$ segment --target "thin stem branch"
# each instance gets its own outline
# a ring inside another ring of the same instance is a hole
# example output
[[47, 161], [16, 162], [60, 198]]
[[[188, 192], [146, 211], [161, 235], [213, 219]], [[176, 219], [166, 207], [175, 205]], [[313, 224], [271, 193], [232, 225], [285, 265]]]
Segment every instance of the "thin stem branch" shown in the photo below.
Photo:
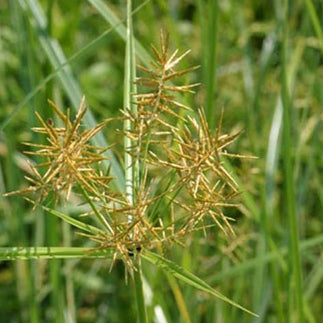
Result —
[[296, 310], [298, 318], [297, 322], [304, 322], [304, 314], [302, 284], [302, 275], [301, 262], [299, 248], [299, 240], [298, 223], [295, 202], [294, 179], [294, 171], [291, 148], [291, 102], [288, 91], [288, 86], [286, 69], [287, 59], [288, 23], [288, 0], [284, 0], [283, 32], [282, 49], [281, 53], [282, 57], [282, 91], [283, 113], [283, 135], [284, 153], [283, 157], [284, 161], [285, 188], [286, 200], [286, 204], [289, 221], [290, 242], [289, 245], [291, 258], [290, 260], [290, 264], [292, 275], [290, 276], [291, 280], [291, 292], [290, 297], [296, 296]]
[[[135, 78], [135, 59], [132, 30], [131, 0], [127, 0], [127, 30], [125, 64], [124, 95], [124, 105], [125, 109], [129, 109], [135, 115], [137, 114], [136, 107], [132, 102], [132, 98], [135, 90], [134, 82]], [[126, 194], [129, 204], [134, 204], [134, 188], [135, 186], [139, 187], [140, 183], [138, 182], [139, 176], [139, 170], [140, 164], [138, 158], [135, 163], [132, 156], [130, 153], [130, 149], [132, 149], [133, 141], [125, 135], [124, 143], [125, 149], [125, 170], [126, 190]], [[136, 254], [137, 259], [135, 264], [136, 270], [134, 270], [134, 281], [137, 304], [138, 319], [140, 323], [148, 323], [142, 285], [142, 279], [141, 264], [139, 254]], [[127, 118], [124, 123], [124, 132], [131, 130], [131, 121]], [[127, 221], [132, 222], [135, 221], [130, 214]]]
[[146, 308], [145, 306], [143, 289], [142, 278], [141, 261], [138, 254], [137, 264], [136, 262], [136, 269], [138, 269], [134, 271], [134, 280], [135, 286], [136, 300], [137, 304], [138, 318], [140, 323], [148, 323], [147, 316]]

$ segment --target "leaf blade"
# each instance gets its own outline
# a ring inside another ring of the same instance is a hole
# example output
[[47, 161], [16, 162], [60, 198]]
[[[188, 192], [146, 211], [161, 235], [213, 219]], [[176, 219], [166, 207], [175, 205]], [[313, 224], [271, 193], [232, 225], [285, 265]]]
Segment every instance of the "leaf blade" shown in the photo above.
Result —
[[12, 247], [8, 248], [0, 248], [0, 260], [15, 260], [19, 259], [23, 260], [36, 259], [62, 259], [85, 258], [112, 258], [112, 250], [102, 249], [104, 250], [95, 250], [91, 248], [75, 247]]
[[145, 251], [142, 255], [143, 258], [155, 265], [168, 272], [180, 280], [200, 290], [208, 293], [226, 302], [231, 305], [240, 309], [247, 313], [257, 317], [258, 315], [254, 313], [233, 301], [228, 298], [224, 295], [214, 289], [209, 285], [201, 279], [177, 264], [155, 253], [149, 251]]

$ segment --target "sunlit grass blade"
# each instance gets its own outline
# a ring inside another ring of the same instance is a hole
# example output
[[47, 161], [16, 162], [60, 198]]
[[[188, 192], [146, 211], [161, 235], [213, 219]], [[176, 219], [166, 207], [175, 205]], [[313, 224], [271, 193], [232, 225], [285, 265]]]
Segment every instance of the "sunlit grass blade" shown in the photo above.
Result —
[[[266, 242], [270, 250], [279, 254], [280, 250], [273, 244], [273, 236], [272, 238], [273, 225], [270, 220], [274, 218], [275, 208], [275, 199], [274, 197], [278, 189], [276, 182], [275, 174], [277, 174], [279, 165], [278, 161], [281, 148], [281, 134], [283, 118], [283, 109], [281, 96], [279, 96], [275, 107], [268, 140], [265, 170], [265, 175], [266, 183], [264, 192], [265, 196], [264, 203], [265, 209], [263, 213], [265, 234], [266, 236]], [[293, 91], [296, 77], [303, 56], [304, 48], [303, 40], [300, 40], [297, 45], [291, 56], [292, 58], [288, 65], [288, 85], [289, 91]], [[284, 322], [282, 318], [283, 314], [281, 296], [281, 290], [285, 288], [279, 283], [280, 279], [277, 271], [277, 267], [273, 264], [271, 264], [270, 269], [274, 285], [273, 294], [274, 292], [276, 305], [279, 309], [280, 317], [280, 322]], [[281, 254], [280, 256], [280, 264], [283, 269], [286, 270], [286, 263]], [[278, 222], [275, 226], [279, 226]]]
[[149, 251], [145, 251], [142, 255], [143, 258], [157, 266], [166, 271], [181, 281], [196, 288], [205, 292], [209, 293], [217, 298], [250, 314], [254, 316], [258, 315], [252, 312], [240, 305], [231, 300], [219, 292], [214, 289], [201, 279], [177, 264], [155, 253]]
[[[127, 20], [126, 39], [125, 64], [124, 87], [124, 108], [136, 115], [136, 107], [134, 103], [133, 97], [135, 94], [135, 52], [131, 10], [132, 8], [132, 0], [127, 0]], [[132, 156], [129, 152], [133, 144], [132, 140], [126, 136], [124, 138], [124, 160], [126, 187], [126, 196], [131, 206], [134, 202], [134, 184], [136, 179], [133, 177], [136, 173], [138, 177], [138, 172], [134, 172], [134, 168], [139, 164], [133, 162]], [[135, 263], [136, 269], [133, 274], [135, 289], [138, 320], [141, 323], [148, 323], [147, 312], [144, 298], [144, 294], [142, 278], [142, 271], [140, 259]], [[124, 131], [126, 132], [131, 130], [131, 124], [130, 120], [124, 120]], [[135, 220], [128, 214], [128, 221], [131, 222]], [[103, 3], [101, 3], [102, 7]]]
[[24, 260], [37, 259], [62, 259], [85, 258], [104, 258], [111, 259], [114, 251], [106, 249], [99, 250], [95, 250], [91, 248], [73, 247], [9, 247], [7, 248], [0, 248], [0, 260], [15, 260], [20, 259]]
[[167, 278], [169, 284], [175, 297], [176, 303], [181, 314], [183, 322], [187, 323], [191, 323], [191, 318], [190, 320], [189, 312], [185, 303], [184, 297], [180, 287], [177, 281], [176, 280], [170, 273], [166, 272], [165, 274]]

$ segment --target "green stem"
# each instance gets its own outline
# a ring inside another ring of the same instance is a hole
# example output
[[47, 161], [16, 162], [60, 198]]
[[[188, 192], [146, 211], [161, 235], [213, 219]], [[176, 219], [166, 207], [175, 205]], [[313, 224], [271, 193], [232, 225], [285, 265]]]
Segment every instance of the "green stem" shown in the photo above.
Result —
[[[203, 27], [202, 32], [203, 44], [205, 44], [203, 51], [203, 73], [204, 83], [206, 88], [206, 92], [205, 107], [208, 123], [211, 129], [213, 129], [215, 125], [215, 116], [216, 80], [216, 76], [217, 64], [216, 60], [217, 54], [217, 43], [218, 25], [218, 21], [219, 7], [218, 0], [208, 0], [206, 6], [203, 1], [198, 1], [199, 10], [201, 22]], [[207, 21], [205, 21], [205, 9], [207, 9]]]
[[[132, 101], [132, 94], [134, 82], [134, 72], [133, 65], [135, 64], [134, 59], [132, 41], [132, 33], [131, 10], [131, 0], [127, 0], [127, 30], [125, 61], [124, 91], [124, 107], [134, 112], [134, 106], [131, 101]], [[125, 169], [126, 195], [130, 204], [134, 203], [133, 202], [133, 184], [134, 180], [133, 175], [133, 160], [132, 156], [129, 152], [130, 149], [132, 149], [132, 140], [126, 136], [124, 138], [125, 156], [124, 154]], [[128, 118], [124, 122], [124, 128], [125, 132], [131, 130], [131, 122]], [[131, 215], [129, 217], [128, 221], [132, 221]]]
[[72, 259], [77, 258], [96, 259], [101, 258], [108, 259], [112, 259], [113, 253], [113, 249], [98, 249], [79, 247], [8, 247], [6, 248], [0, 248], [0, 261], [9, 261], [21, 259], [21, 260], [42, 259]]
[[[131, 0], [127, 0], [127, 33], [126, 44], [125, 67], [124, 92], [124, 107], [136, 115], [136, 106], [132, 102], [132, 97], [136, 89], [134, 85], [135, 75], [135, 56], [132, 31], [131, 8]], [[140, 166], [138, 158], [133, 164], [133, 159], [129, 151], [132, 147], [133, 143], [131, 139], [125, 136], [124, 144], [125, 148], [125, 169], [126, 191], [126, 195], [130, 204], [134, 204], [134, 187], [139, 185], [138, 181], [139, 179], [139, 168]], [[133, 276], [134, 281], [137, 304], [138, 319], [140, 323], [146, 323], [148, 322], [146, 309], [144, 300], [144, 296], [142, 284], [142, 276], [140, 256], [141, 255], [137, 254], [135, 264], [136, 269]], [[124, 128], [126, 132], [131, 129], [131, 124], [130, 120], [125, 120], [124, 124]], [[133, 222], [133, 218], [130, 214], [128, 217], [128, 222]]]
[[134, 271], [134, 280], [135, 288], [138, 317], [139, 323], [148, 323], [147, 314], [144, 299], [143, 289], [142, 278], [141, 261], [139, 257], [139, 255], [137, 255], [138, 259], [136, 265], [136, 269], [138, 269]]
[[313, 1], [309, 0], [305, 0], [305, 2], [308, 12], [310, 16], [313, 27], [316, 33], [316, 35], [319, 41], [319, 45], [323, 56], [323, 33], [320, 21], [320, 19], [316, 11], [314, 6]]
[[302, 289], [302, 277], [301, 262], [299, 248], [299, 239], [298, 224], [295, 203], [294, 180], [294, 169], [292, 160], [291, 143], [291, 101], [289, 96], [288, 87], [286, 67], [287, 57], [288, 23], [288, 0], [284, 0], [284, 6], [282, 49], [281, 53], [282, 57], [282, 92], [283, 114], [283, 137], [284, 153], [283, 157], [284, 161], [284, 175], [286, 203], [286, 207], [288, 215], [289, 223], [290, 243], [289, 241], [290, 257], [291, 284], [290, 295], [290, 304], [293, 297], [296, 297], [296, 305], [292, 312], [296, 311], [298, 318], [297, 322], [304, 322], [303, 292]]

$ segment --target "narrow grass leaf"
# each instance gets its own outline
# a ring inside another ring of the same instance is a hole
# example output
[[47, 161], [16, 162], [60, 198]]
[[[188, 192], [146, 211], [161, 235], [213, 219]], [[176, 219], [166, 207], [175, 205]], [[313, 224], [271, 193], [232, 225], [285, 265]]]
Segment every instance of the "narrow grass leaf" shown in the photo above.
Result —
[[[116, 29], [117, 25], [123, 24], [124, 20], [119, 20], [117, 24], [112, 26], [108, 28], [97, 37], [84, 46], [79, 50], [77, 51], [56, 68], [55, 68], [53, 72], [49, 74], [30, 91], [20, 103], [16, 105], [16, 106], [5, 120], [2, 121], [0, 125], [0, 130], [4, 130], [7, 126], [12, 120], [27, 103], [39, 92], [43, 89], [45, 85], [49, 82], [66, 66], [76, 62], [83, 55], [88, 54], [91, 50], [95, 49], [102, 40], [109, 34]], [[131, 12], [134, 14], [140, 10], [149, 0], [140, 5]], [[141, 60], [144, 60], [143, 56]]]
[[[45, 206], [40, 205], [41, 208], [47, 212], [55, 216], [60, 218], [66, 222], [77, 228], [93, 234], [95, 235], [99, 234], [100, 235], [104, 235], [107, 233], [98, 228], [85, 223], [77, 220], [67, 215], [56, 210], [54, 210]], [[34, 203], [34, 202], [28, 199], [25, 199], [32, 203]]]
[[305, 0], [305, 3], [312, 22], [314, 28], [319, 41], [321, 51], [323, 57], [323, 33], [321, 24], [322, 22], [322, 18], [320, 24], [320, 20], [318, 16], [312, 0]]
[[112, 250], [102, 249], [104, 250], [95, 250], [90, 248], [74, 247], [9, 247], [7, 248], [0, 248], [0, 260], [16, 260], [20, 259], [24, 260], [35, 259], [61, 259], [84, 258], [112, 258], [113, 252]]
[[214, 289], [201, 279], [185, 269], [177, 264], [155, 253], [149, 251], [145, 251], [142, 255], [143, 258], [171, 274], [175, 277], [184, 282], [202, 291], [209, 293], [214, 296], [229, 304], [238, 308], [252, 315], [257, 317], [257, 314], [254, 313], [245, 308], [231, 300], [219, 292]]
[[[302, 272], [301, 259], [299, 251], [299, 234], [298, 219], [296, 209], [294, 179], [294, 165], [292, 153], [292, 147], [291, 130], [292, 120], [291, 115], [292, 111], [291, 106], [292, 102], [290, 96], [288, 87], [287, 72], [288, 25], [289, 1], [285, 0], [284, 3], [284, 14], [282, 24], [282, 46], [281, 50], [282, 70], [281, 76], [282, 86], [283, 120], [283, 152], [284, 170], [285, 202], [289, 223], [289, 240], [290, 262], [290, 270], [292, 274], [289, 277], [291, 286], [289, 294], [289, 299], [292, 300], [296, 297], [296, 301], [292, 308], [297, 314], [297, 318], [299, 322], [304, 322], [304, 307], [302, 287]], [[289, 320], [293, 320], [291, 316]]]
[[[265, 263], [275, 262], [279, 260], [281, 256], [286, 256], [288, 253], [288, 248], [286, 247], [279, 250], [279, 252], [269, 252], [262, 256], [250, 259], [243, 262], [225, 270], [225, 271], [217, 273], [213, 275], [209, 276], [208, 280], [212, 283], [219, 282], [225, 279], [232, 278], [236, 276], [240, 276], [244, 274], [248, 271], [250, 271]], [[323, 235], [319, 235], [319, 236], [300, 242], [300, 251], [304, 252], [313, 247], [323, 244]]]
[[[124, 41], [127, 41], [127, 27], [122, 24], [120, 20], [111, 9], [107, 6], [105, 2], [101, 0], [88, 0], [89, 3], [96, 8], [99, 13], [111, 26], [115, 26], [115, 30]], [[145, 65], [149, 66], [150, 62], [152, 61], [152, 57], [150, 55], [138, 41], [134, 38], [134, 42], [136, 50], [136, 53]], [[150, 0], [144, 2], [141, 6], [147, 4]]]
[[[59, 69], [66, 61], [65, 56], [58, 42], [54, 39], [50, 37], [46, 31], [47, 25], [46, 17], [42, 10], [38, 0], [30, 1], [32, 0], [20, 0], [32, 15], [32, 25], [42, 47], [54, 69]], [[58, 72], [58, 76], [66, 93], [71, 101], [75, 110], [78, 111], [79, 106], [82, 96], [82, 92], [80, 87], [73, 76], [69, 65], [63, 68]], [[115, 182], [117, 183], [118, 188], [122, 190], [124, 187], [124, 176], [118, 161], [112, 152], [109, 149], [106, 153], [109, 157], [110, 162], [112, 166], [111, 169], [111, 174], [116, 178]], [[98, 133], [92, 140], [94, 145], [97, 146], [105, 147], [109, 146], [106, 140], [102, 134]], [[84, 117], [86, 127], [93, 128], [97, 123], [97, 122], [89, 110]], [[108, 160], [102, 163], [107, 170], [108, 167]]]

